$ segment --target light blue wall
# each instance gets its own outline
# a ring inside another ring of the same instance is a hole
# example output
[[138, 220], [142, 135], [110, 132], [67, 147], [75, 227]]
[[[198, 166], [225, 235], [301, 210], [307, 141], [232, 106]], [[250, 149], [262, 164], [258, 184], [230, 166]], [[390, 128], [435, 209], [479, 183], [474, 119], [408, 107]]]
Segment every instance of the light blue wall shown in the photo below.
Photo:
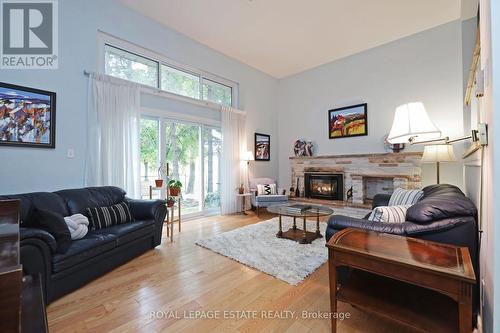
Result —
[[[357, 153], [385, 153], [383, 142], [390, 130], [395, 110], [398, 105], [414, 101], [423, 101], [431, 118], [444, 134], [453, 137], [463, 136], [463, 102], [462, 25], [460, 21], [454, 21], [318, 67], [281, 80], [278, 87], [279, 122], [280, 183], [284, 186], [291, 183], [291, 170], [288, 156], [293, 156], [293, 143], [298, 137], [314, 141], [318, 155], [327, 155]], [[328, 136], [328, 109], [356, 104], [364, 102], [368, 103], [368, 136], [336, 139], [330, 140]], [[463, 181], [461, 162], [446, 164], [442, 164], [441, 175], [442, 181], [461, 186]], [[435, 183], [435, 165], [423, 165], [423, 185]], [[461, 145], [455, 147], [456, 156], [461, 156]], [[408, 148], [422, 150], [422, 146]]]
[[[223, 55], [151, 20], [123, 6], [114, 0], [59, 0], [59, 70], [0, 70], [0, 81], [53, 91], [57, 92], [57, 115], [56, 150], [0, 147], [0, 194], [36, 191], [47, 191], [72, 187], [79, 187], [83, 185], [84, 166], [86, 143], [86, 125], [87, 79], [83, 74], [84, 69], [96, 71], [97, 57], [97, 35], [99, 30], [139, 45], [166, 56], [178, 62], [216, 74], [239, 83], [239, 103], [241, 108], [247, 111], [248, 148], [253, 150], [253, 131], [271, 134], [273, 146], [277, 146], [276, 92], [277, 81], [273, 78]], [[144, 96], [144, 104], [177, 112], [194, 113], [207, 111], [200, 108], [174, 101], [166, 101], [158, 97]], [[254, 175], [278, 177], [277, 155], [273, 155], [270, 162], [255, 163], [251, 168]], [[76, 156], [73, 160], [66, 157], [68, 148], [75, 148]], [[208, 111], [210, 117], [218, 117], [214, 111]]]

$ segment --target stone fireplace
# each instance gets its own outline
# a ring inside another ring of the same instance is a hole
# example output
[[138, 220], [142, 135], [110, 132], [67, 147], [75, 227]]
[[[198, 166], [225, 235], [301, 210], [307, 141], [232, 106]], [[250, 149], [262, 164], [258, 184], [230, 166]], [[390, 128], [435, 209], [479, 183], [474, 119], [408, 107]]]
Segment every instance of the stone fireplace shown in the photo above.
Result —
[[[290, 157], [292, 171], [291, 176], [293, 187], [299, 187], [301, 195], [312, 200], [324, 199], [343, 201], [347, 200], [347, 192], [353, 193], [349, 200], [354, 206], [369, 206], [375, 194], [380, 193], [392, 193], [395, 188], [413, 189], [421, 187], [421, 153], [417, 152], [399, 153], [365, 154], [336, 155], [305, 157]], [[317, 179], [313, 183], [315, 191], [311, 194], [310, 178], [315, 175], [342, 175], [342, 185], [337, 182], [336, 195], [333, 199], [331, 193], [327, 194], [334, 186], [331, 180]]]
[[343, 200], [343, 193], [344, 189], [343, 182], [343, 174], [327, 173], [314, 173], [306, 172], [304, 176], [304, 190], [306, 198], [311, 198], [333, 200]]

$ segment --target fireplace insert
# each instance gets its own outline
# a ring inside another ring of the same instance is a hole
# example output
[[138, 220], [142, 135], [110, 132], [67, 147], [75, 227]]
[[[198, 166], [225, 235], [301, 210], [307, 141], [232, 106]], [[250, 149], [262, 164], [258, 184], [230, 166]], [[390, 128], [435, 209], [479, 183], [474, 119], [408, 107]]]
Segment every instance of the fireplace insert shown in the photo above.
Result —
[[333, 200], [343, 200], [343, 174], [321, 173], [305, 173], [305, 197], [310, 198], [324, 199]]

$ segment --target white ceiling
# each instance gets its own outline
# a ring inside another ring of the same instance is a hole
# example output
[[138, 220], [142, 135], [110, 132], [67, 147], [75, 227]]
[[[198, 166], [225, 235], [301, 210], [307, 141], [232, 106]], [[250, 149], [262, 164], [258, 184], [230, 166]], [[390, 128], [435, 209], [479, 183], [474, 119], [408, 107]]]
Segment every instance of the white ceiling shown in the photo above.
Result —
[[119, 0], [129, 7], [226, 55], [260, 70], [276, 78], [282, 78], [398, 39], [466, 16], [471, 17], [475, 14], [474, 6], [469, 5], [475, 0], [464, 0], [468, 5], [461, 6], [461, 0], [141, 0]]

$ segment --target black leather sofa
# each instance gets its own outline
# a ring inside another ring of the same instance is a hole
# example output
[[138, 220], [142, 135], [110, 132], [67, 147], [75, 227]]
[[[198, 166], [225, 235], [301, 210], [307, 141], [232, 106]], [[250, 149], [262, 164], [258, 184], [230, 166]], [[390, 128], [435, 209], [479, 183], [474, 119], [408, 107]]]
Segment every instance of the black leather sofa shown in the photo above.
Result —
[[[107, 186], [64, 190], [51, 193], [43, 192], [0, 196], [0, 200], [9, 199], [19, 199], [21, 204], [20, 253], [20, 259], [25, 274], [41, 274], [45, 301], [49, 303], [139, 255], [159, 245], [161, 241], [163, 223], [167, 212], [165, 202], [161, 200], [133, 200], [126, 197], [124, 192], [121, 188]], [[89, 230], [86, 236], [81, 239], [72, 241], [70, 246], [65, 254], [56, 253], [56, 241], [52, 235], [44, 230], [33, 227], [36, 223], [36, 210], [40, 209], [52, 211], [67, 216], [79, 213], [84, 214], [87, 207], [109, 206], [123, 201], [127, 202], [134, 218], [133, 222], [113, 226], [98, 230]]]

